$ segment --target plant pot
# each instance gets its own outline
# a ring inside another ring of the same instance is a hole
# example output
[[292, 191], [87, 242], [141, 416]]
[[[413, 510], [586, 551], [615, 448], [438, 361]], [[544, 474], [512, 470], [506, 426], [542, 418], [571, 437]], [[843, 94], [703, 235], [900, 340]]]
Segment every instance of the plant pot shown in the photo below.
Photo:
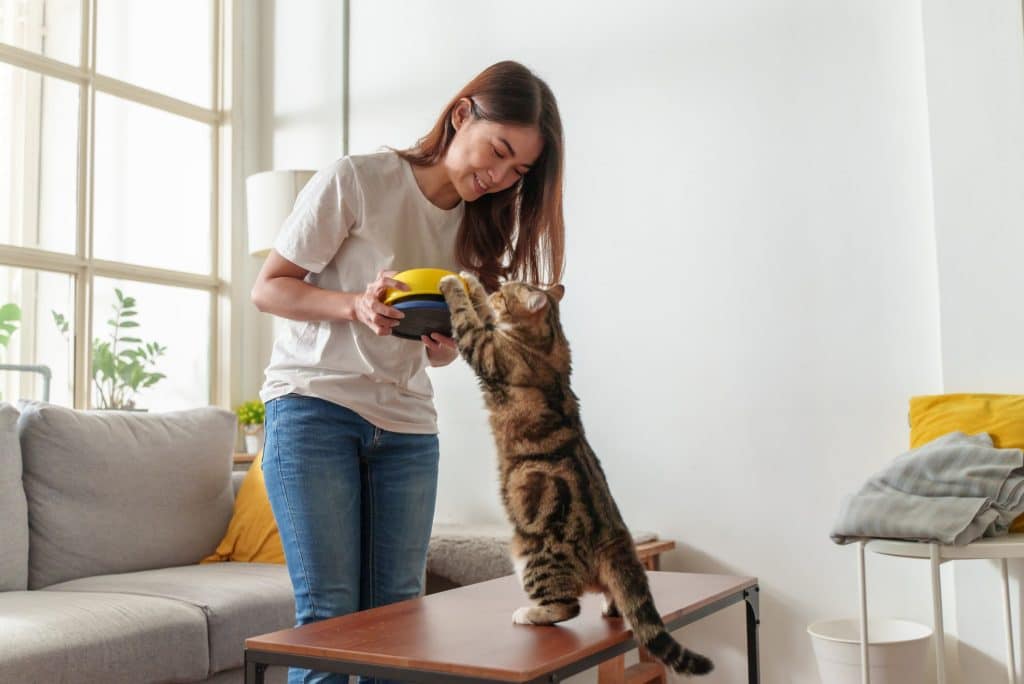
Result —
[[257, 426], [245, 426], [244, 431], [246, 450], [247, 454], [257, 454], [262, 447], [264, 434], [263, 425]]

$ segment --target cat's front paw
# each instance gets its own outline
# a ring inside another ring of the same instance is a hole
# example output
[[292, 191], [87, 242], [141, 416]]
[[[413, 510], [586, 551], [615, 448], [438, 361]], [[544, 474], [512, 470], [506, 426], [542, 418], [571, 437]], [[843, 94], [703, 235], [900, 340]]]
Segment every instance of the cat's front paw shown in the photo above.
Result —
[[454, 275], [446, 275], [440, 279], [439, 288], [446, 298], [454, 292], [461, 290], [464, 288], [463, 284], [459, 277]]
[[521, 607], [516, 610], [513, 615], [513, 623], [516, 624], [530, 625], [534, 624], [532, 620], [530, 620], [529, 615], [532, 607], [526, 606], [528, 607]]
[[478, 287], [483, 288], [479, 281], [476, 275], [470, 272], [466, 271], [462, 271], [459, 275], [466, 284], [469, 289], [473, 289]]

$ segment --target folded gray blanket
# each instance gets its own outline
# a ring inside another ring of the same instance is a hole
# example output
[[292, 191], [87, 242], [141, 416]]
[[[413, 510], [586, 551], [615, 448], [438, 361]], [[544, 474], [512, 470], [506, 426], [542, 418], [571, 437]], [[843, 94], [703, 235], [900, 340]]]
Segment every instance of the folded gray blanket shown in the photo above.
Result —
[[872, 476], [857, 493], [844, 499], [830, 538], [843, 545], [864, 538], [887, 538], [964, 545], [984, 536], [997, 536], [1005, 533], [1014, 519], [1024, 510], [1024, 452], [1020, 449], [996, 449], [989, 434], [969, 435], [953, 432], [899, 456], [888, 467]]

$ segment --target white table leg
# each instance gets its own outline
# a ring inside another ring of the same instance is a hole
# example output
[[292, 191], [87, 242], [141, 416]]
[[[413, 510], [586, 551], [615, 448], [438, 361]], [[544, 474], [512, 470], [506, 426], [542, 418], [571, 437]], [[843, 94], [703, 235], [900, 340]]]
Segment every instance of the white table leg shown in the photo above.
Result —
[[858, 572], [860, 599], [860, 623], [862, 679], [862, 684], [870, 684], [869, 658], [868, 645], [868, 635], [866, 589], [865, 548], [866, 542], [862, 540], [858, 544]]
[[1010, 597], [1008, 579], [1008, 575], [1007, 558], [1000, 559], [1003, 601], [1004, 605], [1004, 623], [1006, 636], [1007, 652], [1007, 671], [1009, 684], [1016, 684], [1016, 674], [1015, 659], [1011, 612]]
[[932, 589], [934, 636], [935, 641], [937, 684], [946, 684], [944, 632], [941, 595], [940, 558], [940, 552], [938, 544], [931, 542], [930, 547], [931, 581]]

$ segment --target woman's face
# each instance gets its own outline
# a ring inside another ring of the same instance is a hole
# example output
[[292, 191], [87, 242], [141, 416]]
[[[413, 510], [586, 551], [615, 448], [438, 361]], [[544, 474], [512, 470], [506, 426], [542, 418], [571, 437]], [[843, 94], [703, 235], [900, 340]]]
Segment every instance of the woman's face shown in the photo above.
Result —
[[500, 192], [514, 185], [527, 172], [541, 154], [543, 143], [538, 127], [532, 126], [521, 126], [498, 123], [473, 117], [469, 101], [464, 99], [453, 110], [452, 119], [456, 133], [443, 161], [450, 179], [461, 198], [469, 203], [486, 194]]

